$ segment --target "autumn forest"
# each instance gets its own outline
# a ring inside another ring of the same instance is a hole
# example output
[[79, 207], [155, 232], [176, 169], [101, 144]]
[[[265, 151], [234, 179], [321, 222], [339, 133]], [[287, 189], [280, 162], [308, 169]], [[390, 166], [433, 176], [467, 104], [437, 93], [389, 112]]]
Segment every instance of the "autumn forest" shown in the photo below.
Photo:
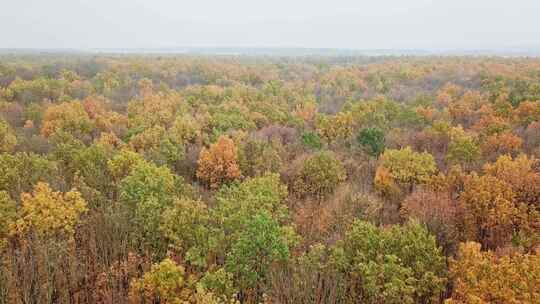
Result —
[[540, 303], [540, 59], [491, 57], [339, 56], [318, 57], [65, 54], [0, 54], [0, 304], [77, 303], [233, 304], [444, 303]]

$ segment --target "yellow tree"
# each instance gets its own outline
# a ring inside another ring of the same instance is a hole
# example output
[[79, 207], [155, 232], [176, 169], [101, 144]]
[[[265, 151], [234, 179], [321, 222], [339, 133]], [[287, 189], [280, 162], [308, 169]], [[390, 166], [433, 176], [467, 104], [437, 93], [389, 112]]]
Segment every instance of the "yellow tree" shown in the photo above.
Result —
[[54, 134], [55, 132], [60, 131], [66, 132], [77, 137], [82, 135], [86, 135], [93, 131], [95, 125], [88, 115], [82, 103], [78, 101], [73, 101], [71, 102], [66, 102], [48, 107], [44, 115], [43, 123], [41, 129], [41, 134], [48, 137]]
[[461, 244], [457, 257], [450, 264], [450, 272], [454, 286], [451, 298], [447, 300], [445, 304], [488, 303], [538, 303], [540, 296], [539, 285], [540, 287], [540, 254], [525, 254], [515, 253], [511, 255], [505, 255], [498, 257], [490, 251], [482, 252], [480, 244], [470, 242]]
[[9, 235], [11, 229], [14, 224], [17, 217], [17, 210], [15, 201], [12, 200], [9, 195], [6, 191], [0, 191], [0, 251], [6, 243], [7, 238]]
[[375, 187], [383, 194], [389, 191], [393, 193], [399, 192], [397, 187], [404, 188], [409, 192], [413, 190], [414, 185], [427, 183], [431, 177], [436, 173], [437, 167], [434, 159], [432, 155], [426, 152], [420, 153], [413, 151], [409, 146], [400, 150], [388, 149], [381, 155], [375, 178]]
[[34, 188], [32, 193], [25, 193], [21, 195], [21, 200], [20, 217], [16, 222], [16, 232], [21, 235], [29, 232], [33, 232], [40, 236], [46, 237], [58, 234], [68, 236], [72, 236], [75, 231], [76, 226], [82, 214], [87, 211], [87, 204], [78, 191], [72, 190], [66, 193], [57, 192], [52, 190], [48, 184], [39, 182]]
[[540, 163], [536, 158], [530, 158], [526, 155], [523, 154], [513, 159], [510, 155], [503, 155], [498, 158], [496, 162], [484, 165], [484, 171], [488, 174], [497, 178], [509, 184], [516, 195], [518, 201], [530, 204], [540, 209], [540, 173], [536, 168]]
[[506, 183], [492, 176], [488, 175], [481, 176], [473, 175], [465, 182], [464, 189], [460, 196], [460, 202], [464, 209], [465, 231], [469, 240], [474, 240], [489, 248], [495, 248], [506, 243], [512, 235], [516, 221], [518, 210], [515, 203], [515, 195], [510, 186]]
[[353, 132], [353, 116], [351, 112], [340, 112], [334, 116], [326, 116], [322, 115], [317, 119], [316, 126], [317, 132], [324, 138], [329, 142], [339, 139], [345, 140], [351, 137]]
[[196, 172], [197, 177], [212, 188], [218, 188], [221, 184], [232, 181], [240, 177], [241, 173], [237, 160], [237, 150], [235, 144], [229, 137], [221, 136], [215, 144], [211, 145], [209, 149], [203, 148], [199, 156], [197, 174]]
[[17, 139], [12, 129], [8, 123], [4, 120], [0, 118], [0, 152], [11, 152], [16, 145], [17, 143]]

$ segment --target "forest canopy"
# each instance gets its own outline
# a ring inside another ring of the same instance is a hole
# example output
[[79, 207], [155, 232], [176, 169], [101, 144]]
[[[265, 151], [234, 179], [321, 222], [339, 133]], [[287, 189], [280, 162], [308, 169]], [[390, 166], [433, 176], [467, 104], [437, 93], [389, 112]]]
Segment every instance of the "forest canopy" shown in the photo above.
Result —
[[540, 303], [540, 59], [528, 58], [465, 57], [284, 57], [144, 55], [47, 55], [1, 55], [0, 60], [0, 304], [15, 303], [410, 303]]

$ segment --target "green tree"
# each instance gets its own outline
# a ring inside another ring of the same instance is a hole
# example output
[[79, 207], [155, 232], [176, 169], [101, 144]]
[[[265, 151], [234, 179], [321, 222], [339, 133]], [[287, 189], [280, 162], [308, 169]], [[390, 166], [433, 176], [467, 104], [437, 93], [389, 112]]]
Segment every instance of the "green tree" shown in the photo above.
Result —
[[23, 152], [12, 154], [0, 154], [0, 190], [8, 191], [12, 198], [17, 198], [23, 192], [28, 192], [40, 181], [51, 182], [57, 180], [57, 165], [56, 163], [36, 154]]
[[321, 139], [317, 133], [313, 132], [305, 132], [302, 136], [302, 141], [304, 145], [311, 149], [315, 150], [319, 150], [322, 148], [322, 144]]
[[180, 198], [175, 200], [174, 204], [165, 210], [162, 217], [161, 231], [169, 241], [174, 249], [183, 255], [185, 260], [196, 266], [204, 267], [207, 266], [207, 261], [211, 248], [215, 242], [213, 234], [213, 229], [209, 210], [204, 202], [192, 200], [187, 198]]
[[247, 176], [261, 176], [268, 172], [279, 172], [282, 162], [280, 155], [273, 145], [265, 141], [254, 139], [248, 139], [241, 148], [238, 156], [240, 168], [243, 174]]
[[453, 138], [448, 147], [448, 151], [446, 156], [447, 160], [451, 163], [458, 163], [469, 164], [473, 163], [478, 160], [481, 154], [480, 148], [473, 138], [469, 136], [463, 136], [454, 139]]
[[346, 235], [342, 244], [343, 266], [350, 279], [351, 297], [357, 301], [365, 303], [438, 303], [440, 294], [444, 289], [446, 281], [446, 262], [441, 250], [437, 245], [434, 237], [427, 232], [426, 228], [416, 222], [410, 222], [403, 226], [393, 226], [388, 229], [378, 228], [368, 222], [356, 221]]
[[163, 247], [163, 243], [160, 239], [159, 226], [162, 214], [167, 207], [171, 206], [175, 198], [181, 196], [191, 195], [191, 190], [190, 186], [186, 184], [182, 178], [173, 174], [167, 167], [159, 167], [151, 163], [144, 162], [135, 166], [129, 175], [122, 180], [119, 186], [120, 200], [126, 204], [133, 213], [133, 219], [137, 225], [142, 229], [144, 240], [154, 246]]
[[320, 152], [305, 160], [300, 170], [293, 180], [293, 188], [296, 194], [301, 197], [306, 196], [312, 196], [321, 198], [334, 192], [337, 186], [346, 179], [346, 172], [344, 167], [340, 161], [330, 152]]
[[231, 250], [227, 256], [226, 269], [236, 276], [238, 283], [241, 288], [259, 288], [266, 284], [265, 280], [268, 272], [272, 264], [279, 262], [284, 262], [290, 257], [290, 241], [287, 234], [275, 219], [263, 212], [255, 216], [247, 222], [245, 228], [239, 235], [232, 245]]
[[107, 167], [110, 174], [112, 178], [115, 182], [118, 182], [129, 175], [135, 166], [145, 162], [144, 158], [139, 154], [135, 152], [125, 149], [123, 149], [113, 157], [107, 162]]
[[250, 178], [239, 184], [234, 184], [222, 187], [215, 197], [217, 205], [212, 209], [211, 218], [216, 219], [222, 229], [227, 239], [234, 239], [238, 233], [242, 231], [249, 220], [260, 212], [266, 212], [279, 221], [284, 221], [288, 216], [288, 210], [283, 201], [287, 196], [287, 187], [280, 180], [278, 174], [268, 174], [262, 177]]
[[357, 140], [361, 145], [365, 147], [368, 153], [373, 156], [378, 156], [384, 151], [385, 147], [385, 135], [383, 130], [379, 128], [375, 127], [365, 128], [361, 130], [357, 138]]

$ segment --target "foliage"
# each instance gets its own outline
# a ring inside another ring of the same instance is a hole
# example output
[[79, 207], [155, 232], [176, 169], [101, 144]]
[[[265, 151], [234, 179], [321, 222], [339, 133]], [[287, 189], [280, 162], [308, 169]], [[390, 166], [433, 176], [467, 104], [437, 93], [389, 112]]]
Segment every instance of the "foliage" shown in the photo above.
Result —
[[375, 184], [382, 192], [391, 187], [393, 183], [411, 189], [414, 185], [427, 183], [431, 176], [438, 170], [435, 162], [433, 156], [426, 152], [419, 153], [414, 151], [409, 147], [397, 150], [393, 149], [388, 149], [380, 156], [380, 161], [375, 180]]
[[77, 101], [70, 102], [67, 102], [56, 105], [50, 106], [45, 112], [41, 129], [41, 133], [45, 136], [48, 137], [59, 131], [66, 132], [71, 134], [76, 137], [80, 137], [88, 134], [93, 131], [94, 124], [89, 117], [81, 103]]
[[216, 208], [212, 211], [212, 217], [216, 219], [224, 231], [225, 235], [232, 234], [231, 239], [236, 238], [237, 234], [243, 230], [249, 220], [261, 212], [267, 212], [274, 220], [283, 221], [288, 217], [288, 210], [283, 201], [288, 195], [287, 188], [280, 180], [278, 174], [269, 174], [262, 177], [254, 178], [250, 178], [239, 184], [233, 184], [229, 186], [225, 186], [217, 193], [215, 197], [217, 204]]
[[357, 297], [367, 303], [430, 303], [437, 302], [440, 294], [444, 289], [446, 278], [445, 259], [433, 236], [431, 236], [423, 226], [415, 222], [411, 222], [402, 227], [397, 226], [384, 230], [366, 222], [356, 221], [348, 232], [343, 241], [344, 271], [348, 271], [351, 281], [351, 297]]
[[14, 54], [0, 55], [0, 303], [9, 303], [248, 303], [442, 303], [448, 296], [451, 303], [536, 303], [537, 254], [540, 243], [540, 64], [539, 58], [343, 56], [168, 56], [52, 54]]
[[447, 193], [439, 192], [429, 189], [424, 189], [415, 191], [404, 199], [401, 208], [401, 214], [408, 219], [415, 219], [425, 225], [429, 232], [433, 234], [437, 240], [437, 244], [441, 245], [446, 252], [455, 252], [457, 245], [461, 238], [461, 223], [460, 219], [462, 215], [461, 207], [454, 201], [450, 197]]
[[6, 191], [1, 191], [0, 194], [0, 251], [2, 250], [6, 243], [9, 235], [12, 230], [14, 225], [17, 218], [17, 206], [15, 202], [11, 199]]
[[474, 175], [464, 184], [464, 190], [460, 196], [460, 201], [464, 209], [464, 220], [466, 224], [466, 231], [468, 239], [479, 242], [488, 248], [493, 248], [509, 240], [512, 235], [515, 226], [518, 209], [515, 204], [515, 195], [509, 185], [498, 179], [489, 175], [479, 176]]
[[268, 172], [278, 172], [282, 164], [281, 156], [279, 154], [276, 148], [271, 144], [260, 140], [255, 139], [253, 140], [248, 140], [242, 147], [238, 154], [238, 163], [244, 175], [249, 176], [261, 176]]
[[324, 116], [319, 116], [317, 120], [316, 125], [317, 131], [322, 138], [329, 142], [340, 139], [345, 140], [352, 136], [353, 128], [353, 117], [351, 112], [341, 112], [332, 117]]
[[1, 119], [0, 120], [0, 152], [10, 152], [13, 150], [17, 143], [17, 138], [12, 129], [5, 120]]
[[185, 198], [178, 198], [174, 204], [163, 212], [160, 230], [171, 243], [173, 248], [184, 256], [186, 261], [194, 265], [203, 267], [207, 265], [206, 259], [210, 251], [212, 245], [212, 231], [209, 211], [206, 205], [200, 201], [196, 201]]
[[360, 144], [366, 148], [369, 154], [373, 156], [377, 156], [381, 154], [385, 148], [385, 136], [383, 130], [376, 127], [366, 128], [362, 129], [358, 135], [357, 140]]
[[471, 242], [461, 244], [457, 257], [450, 262], [450, 274], [455, 284], [451, 298], [444, 302], [449, 304], [460, 303], [535, 303], [540, 295], [537, 287], [540, 283], [540, 256], [536, 254], [529, 254], [515, 253], [508, 255], [498, 256], [490, 251], [482, 252], [480, 244]]
[[478, 160], [480, 156], [480, 148], [471, 136], [458, 136], [455, 138], [453, 138], [449, 145], [448, 150], [446, 157], [450, 163], [457, 163], [470, 164]]
[[186, 185], [181, 177], [175, 176], [167, 167], [159, 167], [153, 164], [144, 162], [135, 166], [132, 170], [130, 174], [121, 181], [119, 186], [120, 200], [125, 203], [133, 213], [133, 219], [137, 226], [141, 227], [146, 241], [156, 247], [163, 244], [160, 240], [159, 225], [161, 216], [165, 209], [173, 203], [175, 197], [185, 195], [190, 195], [191, 191], [190, 186]]
[[49, 182], [54, 180], [57, 173], [57, 164], [41, 156], [32, 153], [20, 152], [21, 153], [9, 154], [0, 154], [0, 190], [8, 191], [13, 198], [17, 198], [20, 193], [31, 191], [35, 184], [40, 181], [45, 181]]
[[320, 138], [318, 134], [313, 132], [307, 132], [303, 134], [302, 135], [302, 140], [303, 144], [311, 149], [316, 150], [320, 150], [322, 147], [322, 143]]
[[210, 149], [203, 148], [200, 154], [198, 162], [197, 175], [200, 179], [212, 188], [218, 188], [221, 184], [232, 181], [240, 177], [241, 172], [237, 162], [237, 153], [235, 145], [231, 139], [221, 136], [215, 144], [211, 145]]
[[227, 257], [226, 269], [238, 277], [239, 284], [241, 288], [254, 288], [265, 284], [265, 278], [269, 270], [270, 266], [278, 262], [285, 262], [290, 256], [290, 242], [285, 231], [280, 226], [277, 221], [267, 214], [263, 212], [254, 216], [246, 223], [245, 230], [241, 231], [237, 238], [232, 245], [232, 249]]
[[143, 275], [143, 277], [132, 281], [130, 285], [130, 298], [135, 303], [145, 303], [148, 301], [153, 302], [158, 301], [159, 303], [174, 304], [188, 304], [193, 291], [188, 287], [184, 277], [185, 273], [184, 268], [173, 261], [169, 259], [165, 259], [158, 264], [152, 266], [151, 270]]
[[107, 162], [107, 167], [110, 174], [115, 181], [119, 181], [126, 177], [130, 174], [134, 167], [144, 162], [144, 158], [139, 154], [135, 152], [128, 150], [122, 150]]
[[56, 192], [51, 189], [47, 183], [38, 183], [34, 188], [32, 193], [24, 193], [21, 197], [21, 204], [20, 217], [16, 222], [15, 233], [22, 235], [29, 233], [35, 233], [41, 237], [49, 237], [57, 235], [73, 236], [76, 227], [82, 214], [88, 210], [86, 203], [79, 192], [73, 190], [66, 193]]
[[331, 153], [325, 151], [314, 155], [304, 161], [300, 170], [295, 177], [293, 184], [293, 188], [296, 194], [300, 196], [305, 196], [309, 195], [321, 198], [332, 193], [340, 183], [346, 179], [346, 174], [345, 169], [340, 161]]

